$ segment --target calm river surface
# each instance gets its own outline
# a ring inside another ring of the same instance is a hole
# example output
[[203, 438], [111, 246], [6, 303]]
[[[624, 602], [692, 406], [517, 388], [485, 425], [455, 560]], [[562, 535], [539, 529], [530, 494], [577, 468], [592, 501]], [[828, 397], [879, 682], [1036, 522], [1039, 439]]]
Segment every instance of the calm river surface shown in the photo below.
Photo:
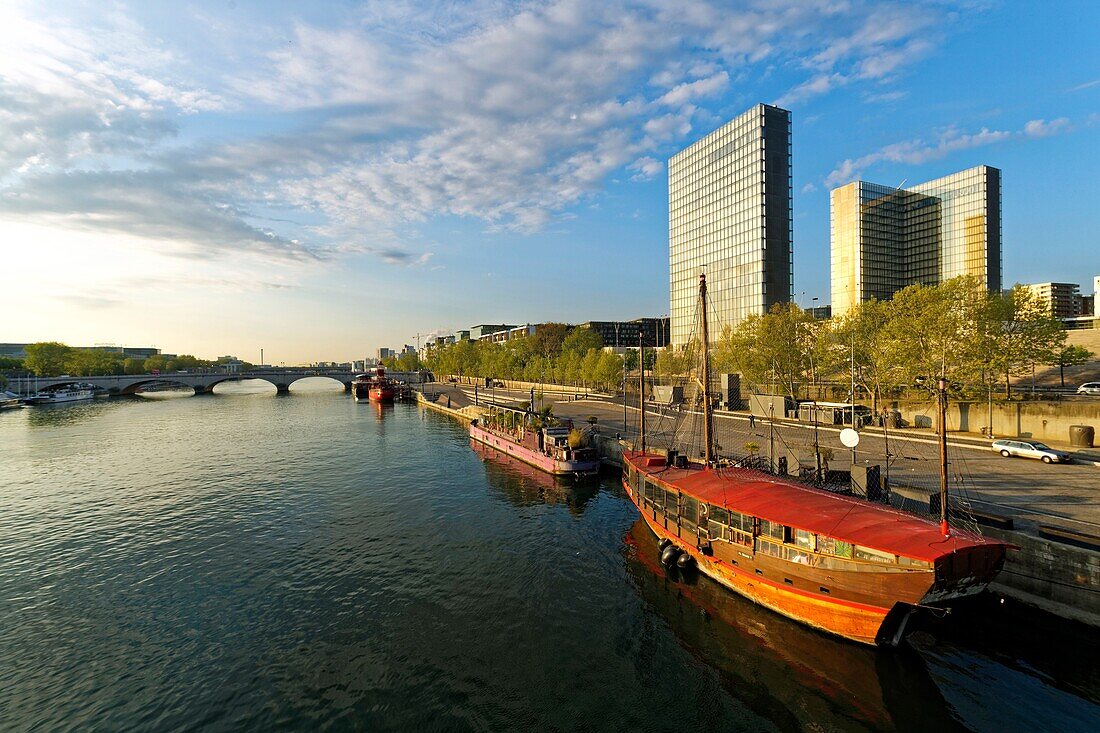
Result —
[[265, 387], [222, 385], [212, 397], [119, 399], [0, 413], [0, 728], [7, 730], [653, 730], [870, 730], [1098, 730], [1100, 678], [1095, 632], [1036, 619], [1011, 604], [983, 606], [984, 620], [960, 617], [954, 631], [917, 636], [915, 651], [891, 652], [856, 647], [799, 627], [698, 579], [667, 576], [656, 563], [656, 546], [612, 477], [581, 490], [557, 486], [540, 475], [472, 451], [461, 425], [410, 404], [384, 408], [355, 401], [321, 383], [278, 398]]

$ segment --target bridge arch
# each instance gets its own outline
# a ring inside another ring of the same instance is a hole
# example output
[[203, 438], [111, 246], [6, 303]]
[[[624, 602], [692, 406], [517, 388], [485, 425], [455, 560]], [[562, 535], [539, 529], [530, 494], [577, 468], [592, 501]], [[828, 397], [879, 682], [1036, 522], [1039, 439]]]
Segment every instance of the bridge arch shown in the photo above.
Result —
[[135, 395], [141, 388], [151, 384], [161, 384], [177, 386], [184, 389], [196, 390], [194, 386], [178, 379], [174, 379], [170, 376], [154, 376], [154, 377], [139, 379], [132, 382], [121, 388], [111, 388], [107, 391], [112, 395], [122, 396]]

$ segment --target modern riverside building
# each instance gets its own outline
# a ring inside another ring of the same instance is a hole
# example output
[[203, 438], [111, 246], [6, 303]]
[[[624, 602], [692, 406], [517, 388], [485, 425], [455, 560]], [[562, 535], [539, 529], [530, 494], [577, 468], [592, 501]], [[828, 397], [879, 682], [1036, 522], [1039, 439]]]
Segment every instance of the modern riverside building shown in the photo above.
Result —
[[1001, 290], [1001, 202], [1000, 169], [980, 165], [936, 180], [902, 189], [858, 180], [831, 191], [831, 301], [833, 316], [842, 316], [854, 305], [872, 299], [884, 300], [910, 284], [934, 285], [961, 275], [976, 275], [989, 291]]
[[792, 267], [791, 119], [789, 111], [760, 103], [673, 156], [669, 162], [669, 221], [671, 342], [679, 346], [692, 340], [695, 326], [699, 274], [706, 272], [708, 289], [708, 328], [713, 340], [719, 338], [724, 326], [734, 326], [748, 315], [765, 313], [773, 304], [790, 301], [793, 288]]
[[1054, 317], [1060, 319], [1066, 319], [1081, 315], [1079, 311], [1078, 294], [1079, 286], [1075, 283], [1055, 283], [1051, 282], [1025, 285], [1033, 294], [1043, 301]]
[[641, 318], [630, 321], [591, 321], [578, 325], [582, 328], [588, 328], [600, 336], [605, 347], [638, 347], [639, 335], [645, 347], [661, 347], [669, 345], [669, 317]]

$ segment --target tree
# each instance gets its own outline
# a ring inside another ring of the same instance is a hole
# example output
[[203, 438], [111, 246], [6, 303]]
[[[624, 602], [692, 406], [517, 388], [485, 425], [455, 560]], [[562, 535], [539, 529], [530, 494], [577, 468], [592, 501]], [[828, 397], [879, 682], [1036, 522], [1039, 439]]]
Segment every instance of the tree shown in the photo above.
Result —
[[718, 342], [713, 362], [716, 371], [739, 372], [751, 383], [759, 385], [768, 382], [779, 385], [783, 392], [793, 398], [797, 398], [799, 385], [807, 380], [813, 364], [814, 324], [813, 318], [794, 303], [777, 303], [764, 315], [752, 314], [738, 324], [736, 328], [726, 328]]
[[884, 392], [889, 391], [899, 383], [899, 365], [892, 357], [891, 344], [886, 336], [887, 326], [892, 316], [892, 302], [871, 300], [857, 305], [843, 316], [833, 321], [826, 332], [829, 347], [821, 350], [821, 360], [817, 366], [819, 373], [850, 376], [854, 361], [856, 384], [872, 397], [872, 410], [877, 413], [879, 402]]
[[560, 323], [546, 323], [538, 326], [533, 334], [522, 339], [530, 349], [531, 353], [549, 359], [559, 354], [567, 334], [567, 327]]
[[18, 370], [24, 368], [24, 362], [20, 359], [9, 357], [0, 357], [0, 370]]
[[166, 371], [168, 368], [168, 359], [162, 355], [158, 354], [146, 359], [143, 364], [144, 372], [147, 373], [151, 373], [155, 371]]
[[129, 375], [136, 375], [145, 373], [144, 368], [144, 360], [136, 358], [128, 358], [123, 361], [123, 373]]
[[628, 372], [638, 369], [638, 349], [626, 349], [624, 356], [624, 369]]
[[186, 354], [182, 354], [167, 362], [167, 369], [171, 371], [176, 371], [198, 369], [208, 368], [212, 362], [200, 359], [192, 355]]
[[71, 349], [65, 363], [65, 369], [68, 374], [75, 376], [102, 376], [119, 374], [123, 372], [123, 360], [121, 354], [97, 348], [93, 349]]
[[1064, 345], [1066, 336], [1061, 323], [1051, 313], [1048, 305], [1042, 298], [1025, 286], [1018, 284], [1007, 293], [991, 295], [978, 319], [984, 332], [981, 361], [1005, 377], [1006, 397], [1011, 397], [1011, 376], [1025, 373], [1037, 363], [1052, 364]]
[[1066, 366], [1075, 366], [1083, 364], [1089, 361], [1095, 354], [1083, 346], [1077, 345], [1069, 345], [1057, 351], [1052, 361], [1048, 362], [1059, 367], [1060, 371], [1060, 379], [1061, 387], [1065, 389], [1065, 378], [1064, 371]]
[[[680, 349], [669, 347], [660, 351], [654, 358], [653, 370], [656, 375], [661, 377], [684, 376], [688, 375], [695, 362], [694, 350], [690, 348]], [[652, 350], [646, 350], [647, 361]]]
[[887, 358], [896, 364], [900, 378], [919, 383], [923, 378], [930, 389], [935, 385], [934, 377], [943, 377], [953, 381], [964, 381], [980, 371], [981, 350], [979, 322], [986, 299], [984, 289], [977, 277], [956, 277], [938, 286], [911, 285], [894, 294], [891, 306], [892, 316], [885, 323], [882, 330]]
[[589, 349], [596, 348], [602, 348], [604, 345], [603, 341], [599, 334], [587, 327], [578, 327], [571, 330], [564, 338], [561, 344], [560, 351], [562, 355], [573, 353], [582, 356], [587, 353]]
[[66, 361], [74, 349], [66, 345], [58, 342], [40, 342], [26, 345], [25, 350], [27, 355], [23, 365], [37, 376], [56, 376], [64, 373]]

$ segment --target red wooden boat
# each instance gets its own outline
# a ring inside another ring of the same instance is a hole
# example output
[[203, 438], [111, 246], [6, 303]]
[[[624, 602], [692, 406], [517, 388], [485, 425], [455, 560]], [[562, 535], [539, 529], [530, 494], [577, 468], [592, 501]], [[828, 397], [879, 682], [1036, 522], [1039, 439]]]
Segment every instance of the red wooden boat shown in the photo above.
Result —
[[[708, 357], [703, 347], [703, 363], [705, 450], [703, 463], [691, 463], [673, 453], [668, 457], [644, 450], [644, 408], [642, 412], [642, 451], [624, 451], [623, 487], [662, 544], [662, 562], [693, 566], [728, 588], [772, 610], [816, 628], [865, 644], [897, 644], [913, 609], [937, 605], [981, 592], [1003, 566], [1007, 544], [946, 526], [946, 494], [941, 524], [856, 498], [804, 486], [765, 472], [735, 467], [719, 467], [712, 450]], [[705, 325], [705, 279], [700, 279], [701, 314]]]

